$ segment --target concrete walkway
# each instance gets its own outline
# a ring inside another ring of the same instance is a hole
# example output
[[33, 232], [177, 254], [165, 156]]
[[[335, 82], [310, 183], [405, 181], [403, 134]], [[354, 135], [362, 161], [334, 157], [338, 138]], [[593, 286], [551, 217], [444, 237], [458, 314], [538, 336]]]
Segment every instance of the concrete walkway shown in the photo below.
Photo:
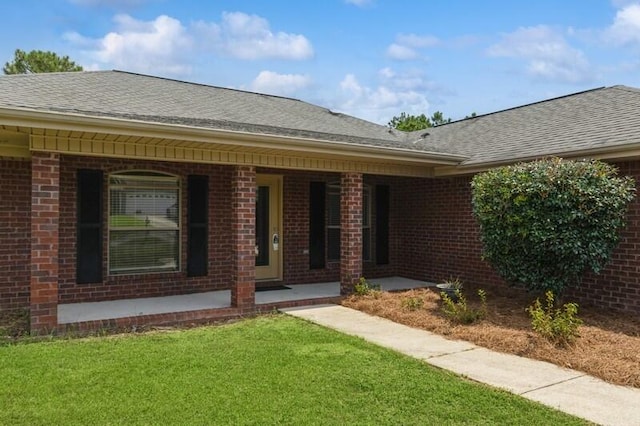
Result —
[[640, 389], [613, 385], [580, 372], [559, 367], [549, 363], [491, 351], [463, 341], [448, 340], [436, 334], [413, 328], [338, 305], [315, 305], [317, 306], [281, 309], [285, 313], [352, 335], [405, 354], [480, 382], [503, 389], [562, 411], [602, 425], [640, 425]]

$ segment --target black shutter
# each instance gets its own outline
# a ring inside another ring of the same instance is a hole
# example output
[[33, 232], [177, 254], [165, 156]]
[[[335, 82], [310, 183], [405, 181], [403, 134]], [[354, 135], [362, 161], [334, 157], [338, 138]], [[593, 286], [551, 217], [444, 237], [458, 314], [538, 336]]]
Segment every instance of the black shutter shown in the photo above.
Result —
[[187, 256], [187, 274], [189, 277], [206, 276], [208, 272], [208, 176], [190, 175], [188, 179], [187, 189], [188, 193], [187, 210], [188, 219]]
[[325, 267], [325, 193], [326, 191], [324, 182], [310, 182], [309, 225], [309, 261], [310, 269], [320, 269]]
[[389, 217], [390, 195], [389, 186], [385, 185], [376, 185], [376, 198], [375, 209], [376, 226], [375, 224], [376, 234], [375, 240], [376, 248], [376, 263], [380, 265], [389, 264]]
[[77, 173], [77, 216], [76, 267], [76, 283], [93, 283], [102, 282], [103, 226], [102, 222], [103, 202], [103, 172], [99, 170], [80, 169]]

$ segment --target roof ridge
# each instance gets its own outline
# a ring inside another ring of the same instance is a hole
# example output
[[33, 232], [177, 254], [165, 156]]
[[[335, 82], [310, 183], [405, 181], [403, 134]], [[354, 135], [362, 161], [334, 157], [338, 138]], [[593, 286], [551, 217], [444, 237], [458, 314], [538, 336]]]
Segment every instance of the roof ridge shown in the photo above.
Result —
[[601, 90], [617, 88], [623, 90], [640, 92], [640, 89], [635, 89], [631, 87], [622, 85], [609, 86], [611, 87], [603, 86], [555, 97], [532, 102], [525, 104], [477, 115], [471, 116], [426, 128], [409, 132], [406, 132], [405, 139], [412, 141], [414, 136], [418, 134], [422, 135], [434, 131], [440, 131], [435, 129], [442, 128], [463, 122], [469, 120], [473, 120], [484, 117], [495, 115], [506, 112], [520, 109], [548, 102], [552, 102], [561, 99]]
[[112, 72], [132, 75], [173, 82], [191, 85], [211, 88], [231, 91], [261, 96], [290, 100], [300, 102], [305, 102], [300, 99], [284, 96], [257, 92], [241, 89], [219, 86], [209, 84], [190, 81], [167, 77], [151, 75], [142, 73], [113, 69], [108, 72]]
[[241, 89], [220, 86], [166, 77], [152, 75], [128, 71], [114, 69], [107, 72], [119, 73], [150, 78], [172, 82], [181, 83], [190, 85], [227, 91], [265, 97], [268, 98], [281, 99], [300, 103], [321, 109], [334, 116], [347, 117], [369, 123], [373, 123], [366, 120], [337, 111], [331, 109], [327, 107], [312, 103], [296, 98], [278, 95], [257, 92]]
[[25, 78], [35, 76], [59, 75], [76, 74], [110, 73], [113, 70], [84, 70], [80, 71], [58, 71], [52, 72], [30, 73], [3, 74], [0, 74], [0, 77], [15, 78]]
[[468, 117], [440, 125], [441, 126], [433, 126], [435, 127], [439, 127], [460, 122], [498, 114], [509, 111], [521, 109], [535, 105], [556, 101], [565, 98], [567, 98], [584, 94], [601, 90], [609, 89], [619, 87], [617, 86], [613, 86], [609, 87], [605, 86], [598, 87], [568, 94], [554, 97], [532, 102], [526, 104], [520, 105], [486, 113]]
[[634, 87], [623, 85], [616, 85], [609, 87], [612, 89], [616, 89], [625, 91], [630, 92], [636, 93], [640, 93], [640, 89]]

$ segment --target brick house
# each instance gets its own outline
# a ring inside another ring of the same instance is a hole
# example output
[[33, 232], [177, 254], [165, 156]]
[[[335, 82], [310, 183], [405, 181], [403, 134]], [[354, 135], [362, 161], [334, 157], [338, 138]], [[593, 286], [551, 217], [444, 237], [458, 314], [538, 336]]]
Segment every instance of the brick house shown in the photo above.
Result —
[[[128, 324], [169, 321], [174, 322], [234, 316], [257, 311], [254, 289], [275, 284], [300, 284], [339, 281], [341, 294], [349, 293], [359, 277], [403, 277], [432, 282], [453, 276], [483, 285], [501, 285], [501, 280], [481, 258], [477, 227], [471, 213], [470, 177], [475, 173], [499, 165], [554, 155], [570, 158], [601, 158], [616, 164], [624, 174], [640, 177], [640, 90], [619, 86], [597, 89], [460, 121], [419, 132], [404, 133], [296, 100], [116, 71], [0, 76], [0, 310], [29, 308], [33, 332], [64, 328], [58, 321], [58, 305], [209, 292], [217, 290], [230, 290], [229, 307], [135, 318], [100, 324]], [[583, 303], [593, 303], [621, 311], [640, 313], [640, 205], [637, 200], [629, 211], [629, 225], [609, 267], [601, 275], [589, 275], [574, 296]]]

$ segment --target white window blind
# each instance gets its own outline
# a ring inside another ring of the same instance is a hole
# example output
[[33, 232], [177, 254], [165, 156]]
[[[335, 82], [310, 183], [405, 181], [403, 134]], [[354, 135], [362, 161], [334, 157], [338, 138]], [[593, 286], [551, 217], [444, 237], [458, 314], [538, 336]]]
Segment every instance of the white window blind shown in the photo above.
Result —
[[179, 270], [180, 212], [180, 185], [178, 177], [152, 172], [125, 172], [111, 175], [109, 181], [109, 270], [111, 274], [175, 271]]

